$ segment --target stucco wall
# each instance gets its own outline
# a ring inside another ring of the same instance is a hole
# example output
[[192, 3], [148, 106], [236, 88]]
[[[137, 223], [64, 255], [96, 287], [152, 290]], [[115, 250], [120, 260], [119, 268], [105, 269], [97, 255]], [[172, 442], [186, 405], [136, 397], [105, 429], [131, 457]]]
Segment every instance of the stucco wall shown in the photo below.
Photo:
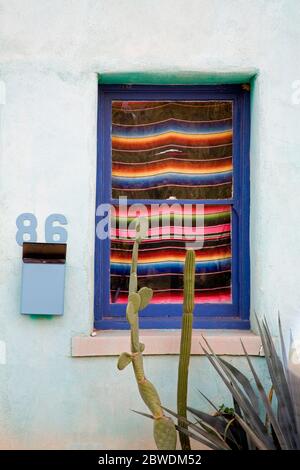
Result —
[[[0, 337], [6, 344], [6, 364], [0, 365], [1, 448], [123, 448], [152, 447], [151, 424], [130, 412], [131, 408], [143, 410], [130, 371], [116, 372], [115, 358], [70, 358], [71, 335], [90, 332], [93, 319], [93, 266], [96, 151], [97, 74], [128, 72], [186, 73], [200, 82], [238, 81], [257, 76], [252, 81], [251, 196], [251, 231], [252, 311], [267, 315], [273, 325], [279, 309], [286, 327], [292, 326], [296, 334], [300, 332], [299, 305], [300, 301], [299, 274], [300, 248], [297, 229], [300, 225], [300, 212], [297, 205], [300, 196], [298, 148], [300, 143], [299, 122], [300, 105], [295, 97], [295, 81], [300, 79], [299, 41], [300, 8], [298, 0], [171, 0], [72, 0], [0, 0], [0, 78], [6, 87], [6, 101], [0, 108]], [[15, 219], [21, 212], [33, 212], [39, 220], [39, 240], [43, 241], [43, 226], [46, 215], [56, 212], [67, 215], [69, 236], [65, 312], [64, 317], [48, 319], [24, 317], [19, 314], [21, 251], [15, 240]], [[174, 406], [177, 357], [148, 357], [146, 367], [160, 389], [164, 403]], [[220, 404], [226, 401], [225, 393], [203, 358], [195, 357], [192, 362], [191, 403], [203, 405], [196, 391], [198, 387]], [[263, 360], [256, 359], [257, 366], [264, 372]], [[242, 359], [235, 358], [234, 362], [244, 363]]]

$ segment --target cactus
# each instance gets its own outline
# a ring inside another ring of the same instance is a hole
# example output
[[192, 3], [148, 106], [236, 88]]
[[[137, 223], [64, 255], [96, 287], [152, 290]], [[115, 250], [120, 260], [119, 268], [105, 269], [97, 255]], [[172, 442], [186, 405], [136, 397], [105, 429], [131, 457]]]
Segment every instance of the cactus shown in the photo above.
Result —
[[[132, 363], [135, 376], [140, 394], [144, 402], [147, 406], [152, 414], [154, 425], [153, 433], [157, 448], [160, 450], [176, 450], [177, 435], [175, 425], [172, 419], [164, 415], [159, 396], [154, 386], [145, 376], [143, 364], [143, 357], [142, 353], [145, 347], [139, 340], [139, 317], [138, 312], [146, 307], [151, 300], [153, 293], [152, 289], [144, 287], [137, 291], [137, 270], [138, 250], [141, 239], [141, 235], [137, 235], [133, 246], [132, 261], [130, 273], [128, 302], [126, 312], [126, 318], [130, 325], [131, 333], [131, 353], [122, 353], [118, 360], [118, 369], [122, 370], [130, 363]], [[137, 234], [139, 229], [140, 225], [137, 228]]]
[[[186, 254], [184, 270], [184, 298], [181, 335], [180, 354], [178, 372], [177, 401], [177, 412], [180, 417], [186, 418], [187, 414], [187, 410], [188, 374], [191, 348], [192, 330], [194, 303], [195, 269], [195, 252], [192, 250], [188, 250]], [[179, 431], [179, 436], [181, 444], [182, 450], [191, 450], [189, 436]], [[178, 426], [186, 429], [187, 426], [184, 421], [178, 418]]]

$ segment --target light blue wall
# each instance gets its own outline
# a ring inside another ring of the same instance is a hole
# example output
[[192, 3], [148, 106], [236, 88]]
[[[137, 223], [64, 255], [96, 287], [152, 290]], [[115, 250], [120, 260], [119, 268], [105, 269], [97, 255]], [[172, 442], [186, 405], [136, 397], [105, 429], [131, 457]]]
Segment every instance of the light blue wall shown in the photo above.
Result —
[[[149, 447], [153, 444], [148, 422], [130, 412], [131, 408], [143, 410], [130, 370], [117, 372], [114, 358], [70, 358], [70, 347], [72, 335], [89, 334], [93, 321], [93, 276], [97, 90], [98, 74], [159, 73], [161, 77], [196, 76], [204, 82], [244, 79], [257, 74], [252, 90], [251, 181], [251, 227], [252, 311], [267, 315], [273, 327], [279, 309], [286, 327], [292, 326], [297, 336], [300, 332], [299, 245], [300, 210], [299, 122], [300, 104], [297, 81], [300, 77], [299, 45], [300, 39], [300, 13], [298, 0], [188, 0], [109, 0], [82, 0], [77, 2], [53, 0], [28, 0], [25, 5], [16, 0], [0, 1], [0, 90], [6, 90], [6, 99], [1, 95], [0, 117], [0, 340], [6, 343], [6, 364], [0, 364], [1, 448], [126, 448]], [[44, 241], [44, 220], [51, 213], [62, 213], [67, 217], [69, 238], [66, 279], [65, 313], [64, 317], [48, 319], [23, 317], [19, 314], [21, 267], [21, 249], [15, 242], [15, 219], [21, 212], [32, 212], [37, 216], [39, 241]], [[177, 361], [175, 357], [148, 357], [146, 361], [148, 374], [159, 387], [164, 404], [174, 406]], [[202, 357], [192, 359], [190, 403], [201, 406], [195, 388], [200, 388], [220, 404], [226, 401], [225, 392]], [[264, 375], [264, 360], [256, 359], [257, 366]], [[236, 357], [235, 364], [244, 362]]]
[[[116, 358], [79, 358], [73, 359], [68, 356], [69, 347], [67, 335], [49, 335], [49, 324], [45, 333], [51, 337], [55, 346], [51, 347], [51, 341], [37, 341], [33, 334], [40, 326], [30, 326], [32, 332], [22, 346], [22, 354], [14, 349], [10, 352], [18, 357], [18, 362], [1, 369], [1, 416], [2, 420], [1, 447], [6, 448], [131, 449], [155, 448], [152, 436], [152, 422], [135, 414], [129, 410], [145, 411], [145, 407], [141, 400], [130, 367], [121, 373], [116, 368]], [[193, 357], [191, 362], [190, 391], [190, 405], [211, 411], [197, 390], [199, 389], [218, 405], [230, 403], [229, 395], [204, 358]], [[148, 375], [158, 388], [163, 403], [168, 407], [176, 409], [177, 358], [173, 356], [169, 357], [152, 357], [145, 358], [145, 367]], [[263, 359], [256, 358], [254, 362], [260, 375], [264, 377], [265, 371]], [[244, 360], [233, 357], [232, 362], [247, 370]]]

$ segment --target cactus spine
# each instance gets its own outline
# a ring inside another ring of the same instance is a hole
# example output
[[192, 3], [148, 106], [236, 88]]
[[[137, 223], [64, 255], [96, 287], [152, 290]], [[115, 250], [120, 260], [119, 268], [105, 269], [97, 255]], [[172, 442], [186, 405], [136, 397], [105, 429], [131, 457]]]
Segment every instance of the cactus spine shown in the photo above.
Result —
[[143, 357], [142, 353], [145, 347], [139, 340], [139, 319], [138, 312], [147, 306], [151, 300], [153, 293], [152, 289], [144, 287], [137, 291], [137, 265], [139, 244], [141, 240], [141, 236], [137, 235], [133, 248], [131, 269], [130, 274], [128, 302], [126, 312], [126, 317], [130, 325], [131, 333], [131, 354], [127, 353], [122, 353], [118, 361], [118, 369], [122, 370], [130, 363], [132, 363], [135, 376], [140, 394], [144, 402], [147, 406], [152, 414], [154, 425], [154, 438], [158, 449], [163, 450], [176, 450], [176, 445], [177, 437], [175, 425], [172, 419], [164, 415], [159, 396], [154, 386], [145, 376], [143, 364]]
[[[187, 414], [187, 410], [188, 374], [190, 357], [192, 333], [194, 302], [195, 270], [195, 252], [192, 250], [188, 250], [185, 257], [184, 276], [184, 298], [180, 349], [180, 354], [178, 372], [177, 401], [177, 412], [179, 416], [186, 418]], [[182, 450], [190, 450], [190, 440], [188, 436], [179, 431], [179, 434]], [[187, 429], [187, 425], [178, 417], [178, 425], [183, 428]]]

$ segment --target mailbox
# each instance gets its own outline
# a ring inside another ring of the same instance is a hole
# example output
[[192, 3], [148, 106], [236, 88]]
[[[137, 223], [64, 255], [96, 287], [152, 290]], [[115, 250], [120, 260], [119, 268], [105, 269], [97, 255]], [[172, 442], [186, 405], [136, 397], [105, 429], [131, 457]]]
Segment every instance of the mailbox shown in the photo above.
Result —
[[21, 313], [33, 315], [62, 315], [64, 308], [64, 294], [65, 274], [66, 252], [67, 245], [60, 243], [33, 243], [23, 242], [21, 305]]

